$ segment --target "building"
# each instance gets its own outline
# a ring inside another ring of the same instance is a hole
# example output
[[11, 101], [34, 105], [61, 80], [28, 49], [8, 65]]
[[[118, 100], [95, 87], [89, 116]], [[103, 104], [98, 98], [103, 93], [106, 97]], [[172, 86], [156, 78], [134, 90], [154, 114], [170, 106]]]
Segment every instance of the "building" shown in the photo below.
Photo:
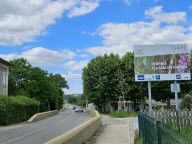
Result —
[[1, 58], [0, 59], [0, 95], [8, 95], [8, 79], [9, 69], [10, 63], [5, 60]]
[[[164, 102], [152, 100], [152, 106], [155, 107], [166, 107], [167, 106], [167, 102], [163, 103]], [[176, 106], [175, 101], [175, 99], [170, 99], [170, 105], [171, 107], [175, 107]], [[145, 100], [146, 104], [148, 105], [149, 104], [149, 100]], [[178, 104], [180, 104], [181, 103], [181, 99], [178, 99]]]

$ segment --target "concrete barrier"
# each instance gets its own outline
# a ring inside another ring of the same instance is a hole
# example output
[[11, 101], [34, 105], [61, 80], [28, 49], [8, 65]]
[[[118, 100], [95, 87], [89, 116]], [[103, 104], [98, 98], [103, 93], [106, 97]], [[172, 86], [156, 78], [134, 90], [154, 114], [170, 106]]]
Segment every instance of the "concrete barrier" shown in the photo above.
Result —
[[101, 122], [101, 118], [98, 112], [94, 110], [86, 109], [86, 112], [93, 116], [93, 118], [87, 121], [71, 130], [45, 143], [46, 144], [81, 144], [86, 141], [90, 138], [91, 138], [94, 133], [100, 128], [102, 124]]
[[38, 113], [32, 116], [27, 122], [30, 123], [44, 119], [55, 115], [60, 113], [59, 112], [58, 110], [54, 110], [52, 111], [45, 112], [41, 113]]

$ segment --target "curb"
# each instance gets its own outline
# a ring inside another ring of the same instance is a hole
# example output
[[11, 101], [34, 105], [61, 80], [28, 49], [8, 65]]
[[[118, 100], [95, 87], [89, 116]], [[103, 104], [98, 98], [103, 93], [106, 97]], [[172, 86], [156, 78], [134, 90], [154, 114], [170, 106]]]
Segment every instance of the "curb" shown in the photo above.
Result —
[[51, 140], [45, 143], [46, 144], [77, 144], [81, 144], [86, 141], [102, 126], [101, 119], [101, 118], [98, 112], [94, 110], [86, 109], [86, 112], [95, 117], [87, 121], [71, 130]]
[[44, 119], [55, 115], [59, 114], [59, 111], [57, 110], [52, 110], [54, 111], [49, 111], [41, 113], [38, 113], [32, 116], [27, 122], [30, 123]]

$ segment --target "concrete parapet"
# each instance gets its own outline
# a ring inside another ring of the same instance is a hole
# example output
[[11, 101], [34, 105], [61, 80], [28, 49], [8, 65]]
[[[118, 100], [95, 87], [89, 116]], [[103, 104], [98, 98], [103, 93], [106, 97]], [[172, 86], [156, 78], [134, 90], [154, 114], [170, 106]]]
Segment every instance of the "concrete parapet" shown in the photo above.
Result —
[[101, 122], [101, 118], [98, 112], [94, 110], [86, 109], [86, 112], [93, 116], [93, 118], [87, 121], [71, 130], [45, 143], [46, 144], [81, 144], [86, 141], [100, 128], [102, 124]]
[[52, 110], [54, 111], [49, 111], [41, 113], [38, 113], [32, 116], [27, 122], [30, 123], [44, 119], [55, 115], [60, 113], [59, 112], [58, 110]]

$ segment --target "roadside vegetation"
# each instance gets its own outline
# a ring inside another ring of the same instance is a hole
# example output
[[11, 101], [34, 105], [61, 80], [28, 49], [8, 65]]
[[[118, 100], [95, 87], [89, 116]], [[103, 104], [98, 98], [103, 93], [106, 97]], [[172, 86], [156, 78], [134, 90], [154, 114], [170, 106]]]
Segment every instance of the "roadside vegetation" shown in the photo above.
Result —
[[65, 88], [69, 88], [67, 82], [64, 77], [63, 77], [59, 74], [48, 73], [47, 71], [43, 70], [38, 67], [33, 67], [27, 60], [23, 58], [18, 58], [20, 59], [16, 59], [9, 61], [11, 65], [9, 68], [9, 72], [8, 93], [9, 96], [15, 96], [20, 95], [35, 99], [39, 101], [40, 102], [39, 111], [42, 112], [51, 110], [60, 109], [63, 107], [64, 96], [63, 95], [63, 89]]
[[8, 125], [8, 124], [20, 122], [28, 120], [30, 117], [36, 113], [40, 112], [39, 111], [40, 102], [34, 99], [29, 98], [25, 96], [0, 96], [0, 125]]
[[34, 114], [39, 112], [43, 112], [51, 110], [59, 110], [63, 108], [64, 102], [64, 95], [63, 88], [69, 88], [68, 84], [64, 77], [59, 74], [48, 73], [47, 71], [43, 70], [38, 67], [33, 67], [25, 58], [20, 58], [9, 61], [10, 65], [9, 69], [8, 88], [8, 96], [0, 96], [0, 125], [8, 125], [8, 124], [20, 122], [28, 120]]
[[129, 111], [117, 111], [109, 113], [110, 116], [116, 118], [122, 118], [133, 117], [137, 117], [138, 116], [137, 112], [136, 112], [132, 110], [127, 110]]
[[[98, 56], [94, 58], [89, 62], [87, 66], [83, 68], [82, 78], [83, 80], [83, 93], [86, 97], [87, 103], [92, 103], [97, 106], [98, 111], [105, 113], [108, 110], [106, 106], [112, 106], [117, 111], [117, 102], [120, 100], [131, 101], [134, 107], [134, 108], [142, 103], [145, 103], [146, 98], [148, 100], [147, 93], [148, 95], [147, 82], [135, 82], [134, 58], [133, 52], [129, 52], [121, 57], [119, 55], [111, 54], [106, 54], [102, 56]], [[164, 102], [162, 103], [167, 103], [168, 110], [171, 106], [170, 103], [170, 99], [174, 98], [174, 93], [170, 93], [170, 85], [173, 81], [158, 81], [152, 83], [151, 88], [151, 92], [154, 100]], [[181, 82], [180, 88], [182, 89], [182, 93], [180, 93], [180, 98], [183, 98], [187, 94], [191, 93], [192, 80]], [[188, 106], [186, 107], [191, 108], [192, 106], [187, 99]], [[192, 72], [192, 67], [190, 67], [190, 68]]]
[[143, 140], [142, 137], [139, 137], [139, 133], [137, 129], [135, 132], [134, 144], [143, 144]]

